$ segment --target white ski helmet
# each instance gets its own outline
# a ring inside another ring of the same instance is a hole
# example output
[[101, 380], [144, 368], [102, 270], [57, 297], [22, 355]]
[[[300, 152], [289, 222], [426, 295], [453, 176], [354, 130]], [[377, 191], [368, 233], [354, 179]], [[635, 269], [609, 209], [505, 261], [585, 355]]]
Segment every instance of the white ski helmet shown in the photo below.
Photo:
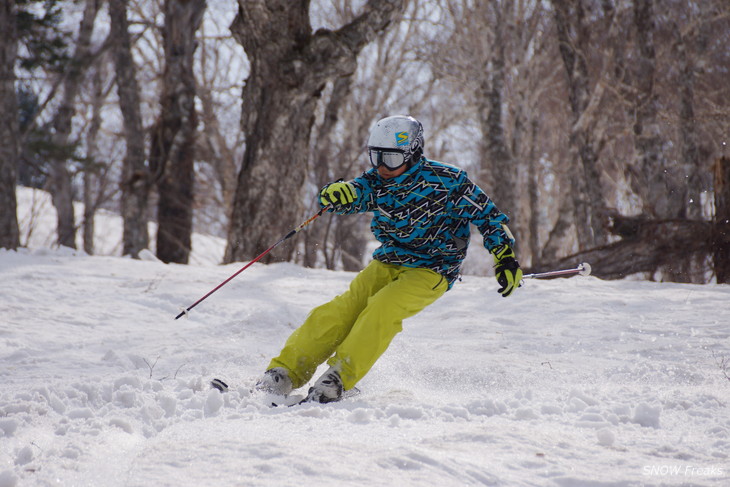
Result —
[[382, 164], [390, 169], [397, 169], [406, 164], [411, 165], [419, 160], [423, 153], [423, 126], [418, 120], [410, 116], [397, 115], [384, 118], [378, 121], [371, 131], [368, 140], [368, 149], [371, 165], [376, 168]]

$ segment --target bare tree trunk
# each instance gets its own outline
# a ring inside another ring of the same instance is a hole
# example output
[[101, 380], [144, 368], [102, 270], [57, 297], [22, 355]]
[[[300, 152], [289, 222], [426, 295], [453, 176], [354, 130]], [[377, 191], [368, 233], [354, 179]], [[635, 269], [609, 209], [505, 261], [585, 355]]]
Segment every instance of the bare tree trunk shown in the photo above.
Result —
[[65, 247], [76, 248], [75, 239], [76, 229], [73, 202], [73, 189], [71, 180], [71, 176], [66, 165], [66, 159], [51, 161], [49, 175], [50, 191], [52, 198], [52, 202], [56, 210], [57, 218], [57, 244]]
[[537, 156], [537, 140], [539, 127], [539, 123], [537, 119], [532, 119], [530, 126], [530, 148], [528, 156], [528, 181], [527, 186], [528, 206], [529, 210], [528, 215], [528, 245], [530, 252], [532, 265], [537, 264], [541, 259], [539, 234], [541, 221], [540, 214], [540, 203], [539, 176]]
[[93, 195], [94, 191], [94, 181], [99, 172], [97, 160], [98, 152], [97, 137], [102, 124], [101, 115], [101, 110], [104, 97], [103, 80], [101, 62], [93, 74], [91, 104], [92, 115], [87, 135], [87, 164], [83, 174], [83, 195], [84, 209], [82, 230], [84, 251], [89, 255], [93, 255], [95, 251], [94, 235], [95, 231], [95, 215], [97, 208], [97, 202]]
[[554, 262], [559, 254], [564, 253], [566, 248], [566, 243], [569, 239], [569, 234], [570, 230], [575, 223], [575, 212], [573, 206], [574, 198], [571, 194], [572, 177], [571, 179], [572, 168], [567, 171], [561, 171], [559, 174], [559, 186], [562, 197], [559, 198], [558, 207], [558, 215], [555, 223], [548, 236], [548, 239], [544, 246], [540, 255], [540, 260], [533, 265], [541, 265], [544, 263]]
[[0, 248], [15, 249], [19, 246], [19, 231], [17, 217], [16, 182], [19, 153], [18, 141], [19, 135], [18, 106], [15, 87], [15, 73], [14, 69], [17, 53], [17, 39], [16, 23], [17, 13], [15, 1], [9, 0], [0, 4], [0, 65], [0, 111], [3, 115], [0, 119]]
[[713, 247], [714, 269], [718, 283], [730, 284], [730, 158], [726, 157], [722, 157], [717, 160], [715, 167], [714, 183], [715, 223], [712, 246]]
[[111, 22], [111, 38], [114, 43], [113, 50], [114, 54], [119, 101], [124, 121], [124, 131], [127, 147], [127, 151], [123, 166], [120, 186], [122, 191], [123, 243], [123, 254], [137, 257], [140, 251], [148, 247], [149, 239], [147, 224], [147, 206], [151, 181], [149, 172], [145, 164], [145, 136], [142, 125], [140, 107], [140, 98], [135, 66], [131, 51], [131, 43], [126, 12], [128, 0], [109, 0], [109, 11]]
[[[707, 172], [707, 165], [703, 161], [699, 140], [700, 124], [695, 116], [695, 90], [697, 65], [702, 63], [699, 59], [707, 50], [706, 41], [702, 32], [706, 27], [699, 23], [697, 38], [692, 42], [694, 36], [682, 36], [682, 29], [677, 29], [676, 49], [679, 72], [679, 129], [681, 160], [679, 167], [668, 166], [668, 174], [673, 175], [672, 188], [678, 195], [678, 214], [689, 219], [703, 219], [701, 195], [703, 191], [703, 173]], [[678, 282], [704, 283], [704, 276], [702, 270], [705, 266], [702, 255], [699, 259], [690, 259], [680, 262], [682, 273]]]
[[633, 186], [634, 191], [640, 196], [645, 206], [645, 213], [650, 216], [662, 219], [683, 217], [686, 190], [676, 181], [675, 174], [676, 169], [666, 160], [663, 137], [660, 128], [658, 95], [655, 88], [655, 80], [657, 76], [656, 56], [654, 37], [655, 25], [654, 0], [635, 0], [634, 5], [634, 23], [637, 36], [636, 41], [637, 57], [631, 62], [635, 95], [633, 105], [634, 123], [633, 127], [636, 156], [636, 171], [637, 177]]
[[[660, 219], [668, 219], [680, 217], [683, 210], [684, 194], [687, 191], [674, 184], [674, 168], [667, 163], [663, 148], [663, 142], [658, 119], [658, 96], [655, 91], [656, 65], [656, 55], [654, 41], [655, 20], [653, 0], [634, 0], [633, 17], [636, 35], [636, 56], [631, 63], [633, 102], [632, 106], [634, 145], [636, 156], [634, 175], [632, 186], [643, 202], [645, 215]], [[686, 281], [689, 269], [689, 262], [682, 260], [672, 263], [663, 269], [671, 281]]]
[[99, 0], [86, 0], [83, 16], [80, 24], [75, 51], [67, 66], [64, 76], [62, 97], [61, 102], [52, 120], [53, 132], [51, 142], [56, 149], [52, 154], [56, 156], [50, 162], [50, 183], [52, 200], [57, 212], [57, 228], [58, 244], [67, 247], [76, 248], [75, 236], [76, 232], [76, 227], [73, 203], [73, 187], [70, 173], [67, 165], [68, 159], [72, 154], [72, 148], [70, 144], [70, 137], [72, 129], [72, 120], [76, 113], [75, 104], [80, 88], [82, 78], [91, 55], [91, 47], [90, 42], [95, 20], [99, 6]]
[[[357, 67], [357, 55], [364, 46], [385, 29], [403, 8], [403, 0], [370, 0], [363, 6], [363, 14], [335, 32], [323, 29], [312, 34], [308, 10], [309, 0], [239, 0], [239, 12], [231, 27], [233, 34], [246, 51], [251, 64], [250, 74], [243, 90], [243, 105], [242, 128], [246, 135], [246, 147], [240, 171], [224, 262], [250, 259], [295, 227], [302, 214], [300, 199], [301, 189], [305, 181], [310, 138], [317, 101], [327, 81], [352, 74]], [[290, 259], [295, 247], [292, 241], [266, 257], [267, 262]]]
[[[345, 140], [335, 130], [343, 108], [348, 105], [353, 82], [353, 76], [344, 76], [333, 81], [332, 91], [324, 111], [323, 122], [318, 128], [312, 159], [313, 166], [312, 170], [315, 186], [319, 188], [330, 182], [353, 173], [350, 161], [353, 150], [359, 153], [362, 144], [350, 137]], [[325, 259], [325, 266], [329, 269], [334, 269], [340, 261], [343, 269], [349, 271], [360, 271], [362, 267], [367, 238], [363, 233], [362, 219], [355, 215], [346, 218], [331, 217], [327, 224], [313, 226], [304, 237], [305, 254], [303, 260], [305, 266], [314, 267], [317, 263], [317, 257], [321, 252]], [[366, 115], [360, 112], [355, 117], [369, 119]], [[316, 200], [307, 213], [315, 212]], [[356, 124], [344, 124], [350, 130], [354, 129]]]
[[[339, 78], [333, 81], [331, 94], [324, 110], [323, 122], [318, 129], [313, 151], [313, 166], [312, 171], [315, 187], [320, 188], [333, 180], [331, 170], [333, 165], [339, 165], [342, 161], [337, 156], [337, 148], [342, 149], [342, 144], [335, 144], [333, 133], [339, 117], [339, 113], [350, 93], [352, 82], [352, 75]], [[342, 218], [335, 221], [330, 221], [328, 225], [313, 226], [304, 237], [304, 247], [303, 266], [314, 267], [317, 263], [318, 247], [326, 241], [330, 229], [343, 223]], [[333, 259], [326, 259], [328, 268], [333, 268], [334, 264]], [[322, 252], [326, 255], [327, 249], [323, 247]]]
[[[235, 194], [235, 183], [237, 174], [235, 150], [239, 140], [228, 141], [224, 136], [213, 99], [210, 87], [206, 85], [202, 86], [197, 85], [197, 95], [201, 101], [202, 113], [203, 137], [199, 142], [200, 152], [204, 153], [201, 158], [213, 166], [215, 177], [221, 189], [222, 205], [226, 216], [225, 221], [229, 222]], [[205, 51], [200, 55], [205, 59]]]
[[82, 230], [83, 246], [83, 250], [89, 255], [93, 255], [95, 251], [94, 243], [95, 221], [95, 209], [93, 201], [92, 192], [93, 185], [91, 172], [84, 172], [83, 179], [83, 200], [84, 206]]
[[590, 28], [582, 0], [553, 0], [560, 52], [566, 69], [571, 110], [573, 115], [573, 125], [570, 136], [571, 147], [579, 159], [583, 171], [575, 172], [572, 186], [579, 242], [581, 248], [588, 248], [594, 244], [601, 245], [607, 241], [605, 206], [598, 164], [599, 144], [593, 133], [595, 126], [595, 110], [588, 110], [592, 100], [587, 61]]
[[206, 160], [213, 165], [216, 177], [221, 189], [223, 207], [226, 212], [227, 220], [230, 219], [230, 213], [232, 209], [235, 193], [235, 182], [237, 177], [235, 150], [235, 141], [227, 142], [223, 134], [213, 101], [208, 89], [202, 91], [199, 86], [198, 93], [202, 108], [202, 121], [204, 125], [204, 140], [200, 142], [209, 155]]
[[695, 71], [693, 58], [697, 56], [687, 52], [687, 39], [681, 35], [681, 30], [677, 28], [677, 59], [680, 76], [678, 89], [680, 105], [679, 122], [679, 128], [682, 163], [680, 171], [682, 175], [686, 176], [685, 187], [684, 202], [689, 200], [693, 202], [686, 207], [682, 207], [678, 212], [689, 218], [695, 219], [700, 218], [702, 214], [700, 200], [701, 185], [698, 181], [698, 173], [702, 168], [699, 144], [698, 125], [695, 115], [695, 103], [694, 99], [695, 83]]
[[206, 6], [206, 0], [166, 0], [164, 33], [165, 69], [162, 82], [161, 114], [153, 130], [150, 152], [150, 168], [154, 172], [159, 194], [158, 207], [157, 255], [163, 262], [188, 263], [191, 247], [192, 224], [193, 216], [194, 150], [197, 121], [195, 107], [195, 78], [193, 70], [194, 54], [197, 44], [195, 34], [201, 22]]
[[503, 94], [505, 82], [505, 44], [502, 8], [499, 4], [492, 4], [492, 9], [494, 13], [492, 17], [494, 38], [490, 62], [490, 66], [485, 66], [483, 74], [484, 78], [480, 85], [480, 92], [477, 98], [481, 106], [478, 111], [484, 146], [485, 158], [488, 163], [489, 183], [484, 186], [495, 204], [505, 213], [513, 218], [517, 211], [516, 187], [516, 171], [512, 155], [507, 145], [505, 129], [502, 116], [503, 106]]

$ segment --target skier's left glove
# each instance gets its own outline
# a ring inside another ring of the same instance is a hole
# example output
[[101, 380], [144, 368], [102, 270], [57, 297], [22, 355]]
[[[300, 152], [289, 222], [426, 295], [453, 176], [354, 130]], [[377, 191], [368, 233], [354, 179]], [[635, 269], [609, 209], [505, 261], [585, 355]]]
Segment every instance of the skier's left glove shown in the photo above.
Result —
[[322, 207], [325, 207], [329, 205], [339, 206], [348, 205], [354, 202], [357, 197], [357, 191], [355, 187], [352, 183], [340, 180], [326, 185], [320, 190], [319, 196], [319, 200]]
[[515, 256], [513, 249], [506, 244], [496, 248], [491, 251], [495, 260], [495, 276], [501, 288], [497, 290], [504, 297], [511, 295], [514, 290], [521, 285], [523, 272]]

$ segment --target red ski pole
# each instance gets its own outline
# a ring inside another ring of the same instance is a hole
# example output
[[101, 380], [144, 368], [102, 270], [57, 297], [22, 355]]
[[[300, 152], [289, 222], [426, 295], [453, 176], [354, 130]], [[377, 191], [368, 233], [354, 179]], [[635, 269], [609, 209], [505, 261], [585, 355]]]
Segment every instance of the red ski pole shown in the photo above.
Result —
[[232, 275], [209, 292], [194, 303], [179, 313], [175, 318], [176, 320], [185, 315], [196, 306], [248, 268], [253, 264], [258, 261], [286, 240], [293, 236], [311, 223], [326, 211], [331, 208], [331, 204], [319, 210], [317, 213], [302, 223], [296, 228], [283, 237]]

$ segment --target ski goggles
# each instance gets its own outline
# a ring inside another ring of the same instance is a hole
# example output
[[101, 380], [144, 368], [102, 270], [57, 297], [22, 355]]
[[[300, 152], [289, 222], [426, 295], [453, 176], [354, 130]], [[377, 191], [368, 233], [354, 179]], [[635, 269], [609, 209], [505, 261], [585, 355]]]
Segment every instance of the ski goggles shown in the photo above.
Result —
[[401, 150], [389, 148], [383, 148], [369, 147], [368, 150], [371, 166], [376, 169], [380, 166], [384, 166], [391, 170], [395, 170], [406, 164], [406, 159], [405, 152]]

